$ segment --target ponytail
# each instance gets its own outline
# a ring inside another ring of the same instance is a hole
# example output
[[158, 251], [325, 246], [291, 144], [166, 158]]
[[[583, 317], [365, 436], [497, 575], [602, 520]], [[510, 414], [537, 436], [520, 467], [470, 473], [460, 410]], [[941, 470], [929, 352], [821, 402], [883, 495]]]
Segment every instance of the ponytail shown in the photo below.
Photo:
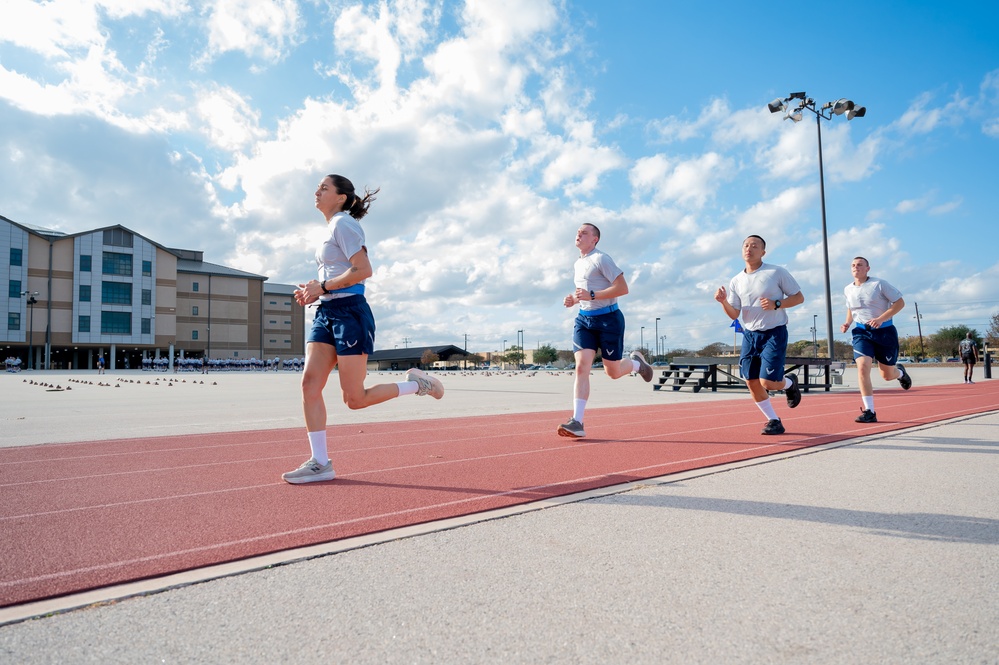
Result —
[[362, 219], [367, 213], [371, 203], [376, 200], [376, 196], [379, 192], [380, 188], [371, 191], [365, 186], [365, 193], [363, 198], [358, 197], [350, 180], [340, 175], [330, 174], [328, 176], [332, 181], [338, 193], [346, 195], [346, 199], [343, 210], [356, 220]]

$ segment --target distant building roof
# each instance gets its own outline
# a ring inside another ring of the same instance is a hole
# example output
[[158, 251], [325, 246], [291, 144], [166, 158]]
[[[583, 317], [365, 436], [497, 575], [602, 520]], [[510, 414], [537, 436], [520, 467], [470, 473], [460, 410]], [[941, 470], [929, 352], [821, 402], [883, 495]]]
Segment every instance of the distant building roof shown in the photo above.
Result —
[[269, 282], [264, 285], [264, 293], [282, 295], [287, 295], [291, 296], [298, 287], [294, 285]]
[[180, 272], [222, 276], [239, 277], [251, 279], [268, 280], [266, 276], [259, 275], [207, 262], [178, 258], [177, 265], [177, 271]]
[[442, 360], [446, 361], [455, 356], [459, 356], [464, 357], [468, 354], [462, 349], [454, 345], [440, 345], [438, 346], [415, 346], [403, 349], [379, 350], [375, 350], [369, 357], [369, 361], [379, 362], [392, 361], [414, 361], [419, 362], [422, 357], [424, 352], [428, 349], [434, 353]]

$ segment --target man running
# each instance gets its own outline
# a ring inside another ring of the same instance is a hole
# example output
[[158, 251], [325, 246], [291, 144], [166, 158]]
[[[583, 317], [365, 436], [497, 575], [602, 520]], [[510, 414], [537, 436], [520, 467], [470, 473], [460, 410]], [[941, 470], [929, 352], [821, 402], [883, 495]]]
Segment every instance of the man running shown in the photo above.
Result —
[[579, 311], [574, 324], [573, 346], [576, 365], [575, 372], [573, 414], [569, 421], [559, 426], [557, 431], [560, 436], [580, 438], [585, 436], [583, 418], [590, 391], [590, 374], [597, 350], [601, 351], [604, 370], [612, 380], [636, 372], [648, 383], [653, 379], [653, 369], [640, 352], [633, 351], [628, 358], [622, 358], [624, 342], [625, 320], [617, 304], [618, 297], [627, 295], [628, 287], [623, 273], [610, 256], [595, 248], [601, 236], [597, 226], [585, 222], [577, 231], [575, 244], [581, 254], [574, 264], [575, 291], [564, 298], [564, 307], [569, 308], [579, 304]]
[[900, 291], [885, 280], [869, 276], [870, 266], [866, 258], [857, 256], [851, 263], [851, 270], [854, 280], [844, 288], [847, 305], [847, 321], [841, 325], [841, 332], [846, 332], [853, 323], [853, 347], [863, 405], [861, 415], [855, 419], [860, 423], [877, 423], [871, 377], [872, 361], [877, 360], [880, 372], [885, 381], [897, 380], [905, 391], [913, 384], [903, 365], [896, 363], [899, 356], [899, 348], [897, 331], [893, 324], [893, 316], [903, 309], [905, 304]]
[[761, 433], [765, 435], [783, 434], [785, 429], [770, 400], [769, 391], [784, 390], [789, 408], [797, 407], [802, 397], [795, 374], [784, 375], [787, 341], [787, 308], [802, 304], [804, 297], [797, 282], [785, 268], [762, 262], [767, 250], [765, 240], [759, 235], [750, 235], [743, 242], [742, 253], [746, 268], [730, 280], [729, 288], [721, 287], [716, 291], [715, 298], [733, 321], [742, 316], [744, 330], [740, 361], [740, 373], [746, 383], [757, 406], [768, 420]]

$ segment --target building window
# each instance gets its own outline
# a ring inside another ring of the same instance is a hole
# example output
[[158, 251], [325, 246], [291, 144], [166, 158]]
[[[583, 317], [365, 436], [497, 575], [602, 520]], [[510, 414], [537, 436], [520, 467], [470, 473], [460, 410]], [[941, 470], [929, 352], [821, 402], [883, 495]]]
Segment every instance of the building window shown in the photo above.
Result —
[[101, 312], [101, 334], [123, 334], [127, 335], [131, 334], [131, 313], [127, 312]]
[[147, 260], [142, 260], [142, 276], [151, 276], [152, 268], [151, 261]]
[[141, 318], [141, 334], [146, 335], [151, 334], [151, 318]]
[[23, 250], [19, 248], [10, 248], [10, 266], [22, 266], [22, 262]]
[[103, 256], [102, 273], [108, 275], [133, 276], [132, 260], [133, 258], [131, 254], [127, 254], [110, 252], [104, 252]]
[[10, 298], [21, 298], [21, 280], [11, 280], [9, 283], [9, 289], [8, 294]]
[[199, 283], [197, 282], [193, 282], [193, 284], [192, 288], [193, 292], [199, 292]]
[[102, 282], [102, 303], [107, 304], [115, 304], [132, 305], [132, 293], [131, 284], [127, 283], [109, 282]]
[[276, 325], [277, 323], [277, 321], [275, 320], [270, 320], [269, 323], [271, 325]]
[[275, 301], [269, 301], [269, 304], [272, 305], [277, 305], [277, 302]]
[[199, 307], [197, 306], [192, 306], [192, 316], [198, 316], [199, 314]]
[[199, 339], [198, 332], [197, 330], [193, 330], [192, 333], [192, 340], [197, 340]]
[[81, 284], [79, 288], [79, 300], [82, 302], [91, 302], [91, 285], [83, 285]]
[[16, 331], [20, 330], [20, 313], [14, 312], [8, 312], [8, 331]]
[[109, 246], [133, 248], [133, 234], [125, 229], [119, 228], [103, 230], [103, 244]]
[[88, 315], [80, 315], [78, 318], [78, 332], [83, 333], [89, 333], [91, 329], [91, 317]]
[[142, 289], [141, 298], [141, 305], [151, 305], [151, 289]]
[[92, 272], [92, 255], [80, 255], [80, 272]]

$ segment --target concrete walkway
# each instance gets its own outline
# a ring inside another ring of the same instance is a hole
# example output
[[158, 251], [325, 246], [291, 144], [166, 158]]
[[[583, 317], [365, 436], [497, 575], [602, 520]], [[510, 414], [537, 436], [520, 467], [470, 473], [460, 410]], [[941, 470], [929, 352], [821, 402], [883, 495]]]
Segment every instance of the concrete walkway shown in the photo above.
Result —
[[[526, 513], [475, 517], [463, 526], [411, 536], [391, 534], [379, 544], [0, 627], [0, 662], [481, 663], [999, 663], [999, 411], [988, 414], [746, 464], [667, 477]], [[25, 373], [0, 380], [0, 421], [19, 445], [49, 441], [76, 439], [159, 434], [218, 424], [219, 429], [301, 426], [294, 376], [211, 376], [215, 393], [189, 383], [143, 392], [134, 385], [55, 392], [24, 385]], [[346, 412], [333, 385], [326, 391], [332, 422], [567, 408], [572, 378], [540, 376], [448, 376], [445, 400], [402, 399], [362, 412]], [[655, 393], [637, 378], [611, 382], [595, 377], [591, 406], [702, 400], [749, 399], [747, 395]], [[959, 368], [913, 369], [916, 385], [955, 383]], [[27, 408], [47, 409], [55, 398], [68, 413], [50, 410], [42, 426]], [[112, 428], [86, 410], [97, 402], [111, 412]]]

